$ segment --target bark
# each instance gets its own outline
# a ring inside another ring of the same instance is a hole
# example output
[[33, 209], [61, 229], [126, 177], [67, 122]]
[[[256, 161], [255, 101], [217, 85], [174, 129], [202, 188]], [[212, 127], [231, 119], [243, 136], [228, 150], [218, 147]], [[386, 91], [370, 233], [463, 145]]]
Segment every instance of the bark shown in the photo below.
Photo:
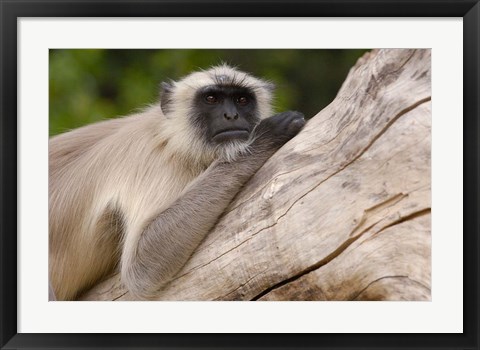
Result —
[[[158, 300], [431, 300], [431, 83], [430, 50], [384, 49], [366, 53], [352, 69], [334, 101], [309, 121], [303, 131], [288, 143], [267, 162], [240, 192], [218, 223], [174, 280], [158, 293]], [[117, 274], [85, 293], [82, 300], [132, 300], [122, 285]]]

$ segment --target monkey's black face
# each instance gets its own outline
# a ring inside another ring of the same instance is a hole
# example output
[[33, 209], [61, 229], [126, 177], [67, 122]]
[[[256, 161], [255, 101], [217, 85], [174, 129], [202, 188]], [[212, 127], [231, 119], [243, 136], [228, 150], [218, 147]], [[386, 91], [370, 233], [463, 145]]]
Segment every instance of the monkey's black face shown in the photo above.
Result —
[[257, 104], [254, 92], [245, 87], [212, 85], [199, 90], [194, 100], [193, 108], [193, 123], [198, 126], [209, 142], [216, 144], [235, 140], [246, 141], [249, 137], [255, 125], [259, 120], [257, 109]]

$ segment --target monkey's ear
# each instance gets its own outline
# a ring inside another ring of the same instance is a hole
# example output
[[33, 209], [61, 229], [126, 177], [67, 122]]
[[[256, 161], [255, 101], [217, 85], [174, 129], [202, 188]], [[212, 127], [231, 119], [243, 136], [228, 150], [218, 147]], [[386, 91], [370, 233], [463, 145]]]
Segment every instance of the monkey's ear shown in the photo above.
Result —
[[167, 115], [172, 108], [172, 99], [174, 88], [174, 84], [173, 80], [168, 82], [162, 82], [161, 84], [160, 101], [160, 106], [164, 115], [167, 116]]

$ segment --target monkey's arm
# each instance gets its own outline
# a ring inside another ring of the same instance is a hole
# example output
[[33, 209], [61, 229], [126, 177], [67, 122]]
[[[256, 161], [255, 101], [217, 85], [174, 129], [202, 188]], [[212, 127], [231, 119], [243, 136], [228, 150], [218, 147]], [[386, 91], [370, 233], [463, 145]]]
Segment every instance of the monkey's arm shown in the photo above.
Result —
[[251, 154], [243, 155], [235, 162], [216, 161], [186, 189], [182, 196], [177, 199], [172, 205], [150, 221], [143, 230], [138, 240], [135, 251], [130, 253], [129, 258], [122, 262], [122, 278], [127, 287], [136, 297], [151, 298], [160, 287], [169, 282], [185, 263], [199, 244], [213, 227], [219, 217], [243, 185], [264, 163], [271, 155], [287, 141], [299, 132], [305, 123], [302, 114], [295, 112], [285, 112], [262, 121], [256, 131], [257, 137], [251, 147]]

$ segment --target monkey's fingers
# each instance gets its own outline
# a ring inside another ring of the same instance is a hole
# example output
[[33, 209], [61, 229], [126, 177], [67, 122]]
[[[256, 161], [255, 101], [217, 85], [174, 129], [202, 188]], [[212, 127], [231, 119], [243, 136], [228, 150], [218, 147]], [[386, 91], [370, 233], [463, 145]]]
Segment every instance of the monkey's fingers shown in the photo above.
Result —
[[293, 137], [299, 133], [301, 129], [305, 126], [306, 122], [303, 115], [299, 113], [299, 114], [294, 116], [290, 121], [290, 122], [287, 127], [286, 133], [290, 136]]
[[289, 139], [295, 136], [302, 129], [305, 124], [304, 114], [296, 111], [289, 111], [280, 114], [281, 119], [279, 121], [277, 125], [277, 132], [283, 136]]

